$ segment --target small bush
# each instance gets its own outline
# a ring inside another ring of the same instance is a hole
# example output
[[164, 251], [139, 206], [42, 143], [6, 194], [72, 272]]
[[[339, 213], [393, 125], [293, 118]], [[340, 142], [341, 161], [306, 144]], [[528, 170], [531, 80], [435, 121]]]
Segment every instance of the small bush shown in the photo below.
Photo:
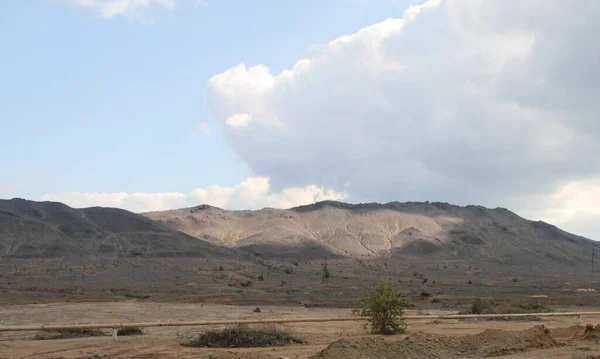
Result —
[[259, 281], [264, 281], [264, 276], [262, 275], [261, 274], [258, 278]]
[[372, 334], [398, 334], [406, 332], [405, 323], [400, 321], [400, 318], [403, 314], [405, 309], [412, 306], [409, 300], [403, 297], [402, 293], [394, 287], [390, 281], [385, 283], [380, 283], [375, 289], [365, 292], [364, 296], [357, 301], [357, 308], [352, 312], [356, 315], [367, 319], [366, 327], [370, 327]]
[[66, 330], [61, 330], [43, 331], [37, 334], [35, 339], [40, 340], [47, 340], [66, 339], [77, 338], [90, 337], [103, 336], [106, 334], [100, 330], [84, 329], [64, 329]]
[[[478, 298], [473, 302], [470, 311], [458, 313], [461, 314], [514, 314], [537, 313], [546, 313], [553, 312], [553, 310], [537, 302], [532, 302], [525, 304], [518, 304], [494, 305], [491, 303], [485, 302]], [[489, 318], [485, 320], [499, 320], [503, 321], [507, 320], [514, 321], [537, 321], [541, 319], [533, 315], [529, 316], [512, 318]]]
[[473, 283], [470, 279], [467, 283], [467, 284], [472, 285]]
[[253, 311], [255, 313], [260, 313], [261, 311], [260, 307], [256, 307]]
[[328, 280], [330, 277], [330, 272], [328, 268], [328, 263], [325, 261], [324, 260], [323, 267], [323, 279]]
[[422, 284], [426, 284], [428, 282], [428, 278], [424, 278], [422, 282]]
[[431, 300], [432, 301], [430, 302], [435, 304], [436, 303], [440, 303], [440, 300], [436, 298], [435, 298]]
[[422, 296], [420, 297], [426, 298], [431, 296], [431, 294], [430, 293], [426, 291], [422, 291], [420, 295]]
[[258, 347], [283, 346], [293, 344], [301, 344], [305, 341], [287, 332], [275, 330], [275, 327], [257, 328], [253, 328], [246, 326], [236, 326], [217, 331], [210, 331], [203, 334], [199, 337], [191, 340], [182, 344], [183, 346], [196, 347], [227, 348], [245, 348]]
[[479, 298], [477, 298], [473, 303], [471, 307], [470, 314], [493, 314], [493, 312], [490, 307], [489, 304], [485, 303]]
[[512, 281], [513, 282], [518, 282], [518, 279], [517, 278], [513, 278]]
[[128, 336], [143, 335], [144, 333], [142, 329], [138, 327], [127, 327], [125, 328], [119, 328], [117, 331], [117, 336]]

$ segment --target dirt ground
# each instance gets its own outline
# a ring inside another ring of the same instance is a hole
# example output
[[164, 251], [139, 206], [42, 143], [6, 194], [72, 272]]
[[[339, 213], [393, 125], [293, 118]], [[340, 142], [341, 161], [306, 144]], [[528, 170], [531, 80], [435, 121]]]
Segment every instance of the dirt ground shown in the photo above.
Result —
[[[585, 323], [600, 324], [600, 317], [584, 317], [581, 326], [574, 327], [570, 317], [552, 317], [539, 322], [506, 321], [435, 321], [431, 320], [409, 321], [409, 336], [378, 337], [365, 334], [360, 322], [295, 323], [285, 325], [285, 329], [305, 338], [307, 344], [276, 348], [222, 350], [181, 347], [182, 342], [211, 328], [193, 327], [148, 328], [144, 336], [120, 337], [115, 343], [110, 336], [59, 340], [35, 340], [36, 332], [0, 333], [0, 358], [235, 358], [365, 358], [387, 358], [400, 357], [423, 358], [473, 358], [499, 355], [505, 358], [600, 358], [600, 336], [590, 328], [585, 332]], [[0, 325], [76, 324], [163, 321], [268, 319], [272, 318], [333, 317], [350, 315], [349, 309], [307, 308], [300, 306], [261, 306], [261, 313], [253, 313], [255, 306], [231, 306], [211, 304], [174, 304], [139, 302], [114, 303], [65, 303], [0, 306]], [[560, 310], [592, 311], [596, 309], [576, 307]], [[426, 313], [436, 314], [441, 312], [432, 310]]]

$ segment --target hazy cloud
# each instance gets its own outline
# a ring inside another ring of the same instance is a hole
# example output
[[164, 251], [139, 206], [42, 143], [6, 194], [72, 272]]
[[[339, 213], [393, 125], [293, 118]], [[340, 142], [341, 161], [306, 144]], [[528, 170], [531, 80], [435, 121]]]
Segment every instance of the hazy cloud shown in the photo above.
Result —
[[600, 122], [595, 118], [600, 111], [600, 42], [594, 40], [600, 28], [600, 1], [432, 0], [406, 10], [403, 18], [389, 19], [311, 49], [308, 56], [279, 74], [272, 74], [266, 65], [248, 66], [241, 64], [211, 78], [208, 83], [208, 105], [215, 119], [225, 124], [224, 135], [228, 142], [257, 175], [271, 178], [275, 190], [310, 183], [340, 190], [348, 180], [353, 184], [348, 190], [352, 201], [431, 200], [504, 206], [541, 218], [553, 207], [553, 212], [585, 211], [598, 220], [600, 215], [565, 199], [575, 191], [593, 194], [593, 186], [581, 186], [600, 174]]
[[313, 185], [298, 187], [292, 187], [277, 191], [272, 190], [268, 178], [260, 177], [250, 177], [232, 187], [215, 185], [196, 189], [186, 194], [176, 192], [154, 193], [128, 193], [124, 192], [108, 193], [96, 193], [78, 192], [56, 193], [45, 194], [41, 199], [45, 201], [58, 201], [73, 207], [80, 208], [95, 206], [123, 208], [136, 212], [144, 212], [189, 207], [201, 204], [206, 204], [229, 209], [258, 209], [266, 207], [285, 208], [326, 200], [340, 200], [346, 198], [345, 194]]
[[12, 187], [10, 186], [4, 185], [0, 185], [0, 198], [8, 198], [12, 195], [14, 191]]
[[107, 17], [113, 17], [119, 15], [134, 15], [152, 5], [156, 5], [166, 9], [173, 9], [177, 6], [175, 0], [71, 0], [77, 5], [93, 9], [101, 13], [102, 16]]

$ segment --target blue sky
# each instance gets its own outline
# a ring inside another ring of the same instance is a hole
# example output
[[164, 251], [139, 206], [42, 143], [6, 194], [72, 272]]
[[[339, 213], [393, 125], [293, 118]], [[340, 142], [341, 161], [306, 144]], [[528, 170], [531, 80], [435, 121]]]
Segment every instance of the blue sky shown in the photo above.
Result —
[[294, 206], [327, 199], [354, 202], [433, 201], [506, 207], [528, 218], [544, 220], [588, 237], [600, 238], [600, 127], [596, 117], [600, 110], [600, 42], [595, 40], [600, 29], [600, 3], [536, 0], [327, 0], [287, 1], [178, 0], [27, 0], [0, 2], [0, 43], [3, 49], [0, 70], [0, 198], [23, 197], [28, 199], [61, 201], [75, 207], [112, 206], [139, 212], [183, 207], [206, 203], [230, 209]]
[[[0, 118], [5, 150], [0, 153], [0, 171], [5, 174], [2, 185], [12, 188], [11, 195], [35, 199], [48, 192], [187, 191], [212, 184], [233, 185], [251, 175], [251, 171], [223, 141], [218, 123], [213, 122], [204, 102], [206, 82], [212, 76], [240, 63], [251, 65], [266, 62], [275, 72], [290, 66], [313, 45], [322, 43], [388, 17], [401, 15], [405, 5], [388, 1], [365, 3], [361, 0], [314, 0], [300, 2], [219, 0], [196, 5], [194, 1], [181, 1], [171, 10], [152, 5], [132, 18], [129, 14], [107, 18], [93, 9], [76, 5], [68, 0], [5, 1], [0, 4], [0, 41], [3, 47], [4, 59], [0, 71]], [[199, 123], [209, 123], [213, 128], [209, 136], [199, 130]]]

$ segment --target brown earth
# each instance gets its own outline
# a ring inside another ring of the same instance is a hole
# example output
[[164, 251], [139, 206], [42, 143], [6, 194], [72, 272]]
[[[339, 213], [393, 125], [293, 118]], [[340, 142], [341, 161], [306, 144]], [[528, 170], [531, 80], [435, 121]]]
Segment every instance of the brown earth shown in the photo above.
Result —
[[[0, 333], [0, 358], [167, 358], [205, 358], [224, 359], [243, 358], [258, 359], [291, 358], [434, 358], [473, 358], [495, 356], [506, 358], [583, 358], [600, 355], [600, 344], [577, 336], [584, 330], [584, 326], [572, 326], [570, 317], [552, 317], [540, 322], [470, 322], [452, 320], [435, 322], [427, 320], [409, 322], [409, 336], [380, 336], [366, 335], [359, 322], [293, 323], [284, 325], [287, 330], [304, 338], [308, 344], [274, 348], [230, 349], [188, 348], [179, 344], [211, 328], [192, 327], [148, 328], [145, 335], [133, 337], [120, 337], [115, 343], [110, 336], [59, 340], [35, 340], [36, 332]], [[255, 306], [234, 306], [190, 304], [141, 303], [136, 301], [117, 303], [59, 303], [39, 305], [0, 306], [0, 325], [12, 325], [74, 323], [91, 323], [151, 321], [212, 320], [267, 318], [329, 317], [350, 315], [349, 309], [266, 306], [261, 306], [261, 313], [253, 313]], [[600, 317], [583, 317], [586, 322], [599, 322]], [[577, 308], [581, 310], [590, 311], [595, 308]], [[576, 308], [558, 308], [562, 310], [572, 310]], [[429, 314], [441, 313], [433, 310]]]
[[556, 347], [559, 345], [552, 337], [549, 329], [541, 325], [521, 331], [508, 331], [496, 329], [488, 329], [479, 334], [454, 337], [437, 334], [420, 332], [408, 335], [404, 340], [392, 341], [387, 341], [382, 338], [375, 339], [371, 338], [363, 338], [351, 341], [344, 339], [336, 341], [317, 354], [311, 357], [315, 359], [367, 358], [380, 359], [405, 357], [418, 359], [425, 358], [454, 358], [499, 356], [522, 352], [533, 349], [543, 349]]

